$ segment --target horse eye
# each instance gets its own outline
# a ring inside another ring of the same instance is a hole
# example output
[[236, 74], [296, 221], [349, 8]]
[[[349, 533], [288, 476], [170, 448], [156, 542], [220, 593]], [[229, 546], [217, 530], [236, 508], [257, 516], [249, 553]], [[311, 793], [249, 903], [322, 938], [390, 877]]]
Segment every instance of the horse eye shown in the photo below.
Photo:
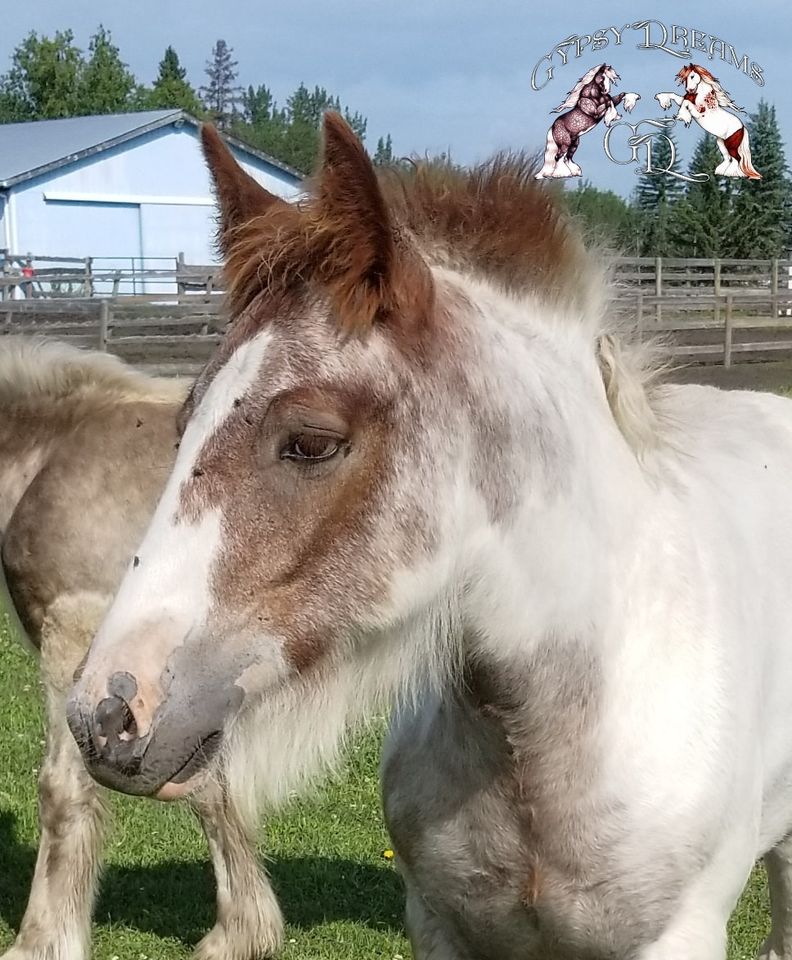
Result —
[[329, 460], [337, 454], [341, 448], [341, 442], [339, 438], [325, 435], [309, 434], [301, 434], [291, 438], [281, 453], [281, 459], [312, 462]]

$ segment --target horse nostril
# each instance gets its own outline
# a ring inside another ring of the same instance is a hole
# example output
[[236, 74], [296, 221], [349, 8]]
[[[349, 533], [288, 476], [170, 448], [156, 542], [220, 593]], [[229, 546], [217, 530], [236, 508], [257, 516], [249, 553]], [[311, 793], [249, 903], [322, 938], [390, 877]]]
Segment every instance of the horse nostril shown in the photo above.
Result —
[[95, 719], [96, 730], [99, 736], [104, 738], [106, 742], [126, 741], [135, 739], [137, 735], [137, 724], [131, 709], [126, 701], [120, 697], [114, 696], [103, 699], [96, 708]]

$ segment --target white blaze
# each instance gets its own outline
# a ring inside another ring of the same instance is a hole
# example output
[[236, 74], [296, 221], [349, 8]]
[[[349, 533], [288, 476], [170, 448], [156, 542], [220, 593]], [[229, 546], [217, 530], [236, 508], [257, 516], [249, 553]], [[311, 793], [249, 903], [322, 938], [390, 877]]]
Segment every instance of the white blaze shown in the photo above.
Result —
[[221, 518], [219, 509], [208, 509], [195, 524], [182, 516], [177, 522], [182, 485], [190, 479], [195, 464], [206, 442], [224, 422], [234, 408], [234, 400], [244, 395], [255, 381], [272, 334], [265, 330], [240, 346], [216, 375], [187, 425], [172, 472], [137, 555], [137, 562], [128, 570], [93, 646], [94, 651], [128, 632], [137, 624], [157, 623], [160, 636], [163, 628], [182, 637], [194, 627], [206, 621], [209, 610], [211, 570], [221, 545]]

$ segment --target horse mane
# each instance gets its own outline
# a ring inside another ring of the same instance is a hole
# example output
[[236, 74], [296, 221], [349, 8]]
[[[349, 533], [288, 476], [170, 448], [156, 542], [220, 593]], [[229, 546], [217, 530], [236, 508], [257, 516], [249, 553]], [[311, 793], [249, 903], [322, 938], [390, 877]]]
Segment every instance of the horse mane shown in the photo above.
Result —
[[183, 382], [176, 379], [155, 378], [133, 369], [116, 357], [106, 353], [81, 349], [64, 342], [37, 337], [7, 336], [0, 339], [0, 407], [9, 410], [19, 407], [46, 404], [56, 410], [64, 399], [79, 396], [84, 403], [114, 401], [145, 400], [157, 402], [175, 402], [185, 397], [186, 389]]
[[[488, 160], [465, 170], [447, 163], [425, 161], [378, 172], [378, 186], [395, 232], [413, 243], [428, 264], [468, 270], [512, 294], [531, 293], [553, 304], [580, 306], [591, 302], [592, 288], [580, 280], [598, 272], [597, 260], [587, 253], [578, 231], [559, 204], [553, 189], [536, 181], [537, 160], [525, 152], [500, 152]], [[277, 294], [302, 283], [328, 283], [347, 266], [330, 240], [333, 230], [320, 221], [319, 203], [309, 183], [309, 197], [295, 205], [281, 205], [237, 228], [225, 269], [232, 311], [236, 316], [264, 289]]]
[[593, 80], [597, 73], [605, 68], [607, 64], [603, 63], [591, 68], [568, 93], [565, 100], [557, 107], [552, 110], [551, 113], [557, 113], [568, 109], [572, 109], [577, 105], [582, 88]]
[[[322, 200], [322, 181], [309, 182], [307, 196], [296, 204], [278, 204], [234, 228], [228, 249], [226, 275], [232, 319], [240, 315], [261, 293], [290, 302], [297, 293], [323, 288], [332, 304], [343, 303], [352, 317], [350, 323], [339, 310], [339, 317], [348, 332], [363, 332], [375, 317], [366, 298], [375, 297], [379, 265], [366, 259], [378, 221], [390, 225], [394, 244], [407, 259], [416, 251], [423, 263], [416, 263], [403, 283], [418, 300], [426, 265], [451, 269], [476, 278], [516, 298], [527, 298], [543, 305], [548, 317], [570, 318], [596, 346], [600, 368], [613, 414], [627, 440], [637, 451], [656, 445], [659, 431], [649, 394], [658, 369], [655, 352], [636, 341], [632, 330], [618, 329], [608, 306], [610, 291], [608, 272], [600, 255], [588, 251], [578, 228], [562, 209], [556, 190], [534, 179], [537, 161], [524, 152], [503, 152], [469, 169], [424, 161], [371, 174], [371, 181], [349, 186], [343, 179], [335, 189], [342, 190], [365, 190], [375, 214], [361, 223], [352, 204], [340, 202], [340, 211], [329, 214]], [[352, 288], [350, 277], [371, 277]], [[271, 303], [265, 313], [276, 312]]]
[[684, 84], [689, 74], [694, 71], [700, 74], [703, 80], [712, 86], [718, 105], [724, 108], [733, 109], [739, 112], [744, 112], [742, 108], [735, 103], [728, 92], [724, 89], [719, 80], [706, 67], [692, 63], [680, 69], [676, 76], [676, 80], [678, 84]]

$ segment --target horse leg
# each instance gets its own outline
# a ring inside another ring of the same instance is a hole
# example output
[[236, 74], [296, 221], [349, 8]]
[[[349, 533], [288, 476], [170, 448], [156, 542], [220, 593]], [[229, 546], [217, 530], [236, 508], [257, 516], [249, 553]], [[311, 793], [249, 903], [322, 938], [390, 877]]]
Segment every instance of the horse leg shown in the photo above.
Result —
[[65, 721], [65, 697], [75, 668], [87, 646], [88, 637], [72, 631], [56, 617], [46, 619], [41, 636], [41, 672], [45, 687], [48, 724], [46, 753], [39, 777], [39, 812], [41, 835], [30, 897], [14, 946], [3, 956], [3, 960], [87, 960], [90, 954], [90, 923], [99, 872], [105, 810], [96, 784], [86, 771], [79, 751]]
[[570, 141], [570, 145], [567, 151], [566, 159], [569, 171], [573, 176], [582, 176], [582, 171], [579, 165], [573, 162], [574, 155], [580, 144], [580, 135], [573, 135]]
[[716, 140], [719, 150], [724, 160], [715, 168], [714, 173], [717, 175], [724, 175], [731, 161], [730, 155], [723, 139], [719, 137]]
[[768, 938], [759, 953], [759, 960], [792, 960], [792, 836], [791, 834], [765, 855], [764, 860], [767, 872], [771, 904], [771, 930]]
[[405, 923], [413, 954], [415, 960], [474, 960], [465, 948], [458, 943], [454, 933], [433, 914], [417, 891], [411, 890], [407, 877], [404, 876], [407, 891]]
[[193, 960], [256, 960], [274, 955], [283, 939], [283, 919], [278, 902], [267, 877], [257, 860], [253, 834], [246, 827], [233, 802], [225, 784], [211, 781], [191, 798], [191, 805], [200, 819], [207, 840], [217, 885], [217, 918], [214, 928], [198, 943]]
[[728, 920], [750, 875], [756, 850], [756, 835], [752, 830], [733, 834], [715, 853], [707, 867], [688, 887], [679, 900], [674, 915], [658, 940], [638, 954], [637, 960], [725, 960], [727, 953], [727, 926]]

